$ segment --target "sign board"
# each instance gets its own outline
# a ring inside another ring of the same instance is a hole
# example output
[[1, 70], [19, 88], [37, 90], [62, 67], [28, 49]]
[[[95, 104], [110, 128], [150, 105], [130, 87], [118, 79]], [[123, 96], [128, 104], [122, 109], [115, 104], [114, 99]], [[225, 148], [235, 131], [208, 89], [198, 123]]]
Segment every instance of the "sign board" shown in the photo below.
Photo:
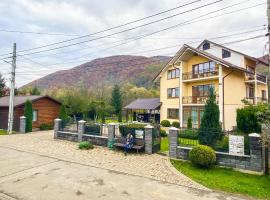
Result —
[[135, 138], [143, 139], [144, 133], [144, 131], [142, 130], [135, 130]]
[[240, 155], [240, 156], [244, 155], [244, 136], [241, 136], [229, 135], [229, 154], [234, 155]]

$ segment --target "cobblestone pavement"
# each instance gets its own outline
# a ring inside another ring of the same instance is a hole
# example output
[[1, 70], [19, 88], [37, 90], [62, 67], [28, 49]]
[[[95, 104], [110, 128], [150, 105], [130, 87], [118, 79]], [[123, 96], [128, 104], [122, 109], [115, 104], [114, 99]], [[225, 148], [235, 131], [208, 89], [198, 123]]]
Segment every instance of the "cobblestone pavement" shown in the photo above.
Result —
[[87, 151], [78, 149], [78, 143], [75, 143], [67, 141], [53, 139], [53, 131], [42, 131], [29, 134], [19, 134], [8, 136], [0, 136], [0, 146], [18, 149], [20, 150], [32, 152], [65, 160], [79, 163], [87, 165], [121, 172], [134, 175], [150, 178], [170, 183], [207, 190], [202, 186], [194, 182], [187, 177], [178, 172], [170, 163], [168, 157], [156, 154], [151, 155], [141, 154], [129, 154], [126, 156], [120, 151], [113, 151], [103, 147], [98, 147]]

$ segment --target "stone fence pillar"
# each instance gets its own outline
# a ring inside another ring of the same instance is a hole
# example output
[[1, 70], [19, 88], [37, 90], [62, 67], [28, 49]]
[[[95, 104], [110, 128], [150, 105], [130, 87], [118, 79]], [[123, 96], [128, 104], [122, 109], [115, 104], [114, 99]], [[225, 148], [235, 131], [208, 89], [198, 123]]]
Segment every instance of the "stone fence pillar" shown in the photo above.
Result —
[[178, 139], [178, 135], [179, 129], [174, 127], [170, 127], [169, 130], [169, 156], [173, 158], [176, 158], [177, 156]]
[[20, 123], [19, 132], [22, 133], [26, 133], [26, 117], [25, 116], [21, 116], [20, 119]]
[[57, 132], [61, 130], [62, 124], [62, 120], [57, 118], [57, 119], [54, 120], [54, 138], [57, 139]]
[[263, 169], [263, 160], [262, 151], [261, 136], [259, 134], [255, 133], [251, 133], [250, 135], [249, 133], [250, 147], [250, 158], [251, 156], [250, 164], [251, 170], [260, 171], [264, 170]]
[[85, 127], [86, 121], [82, 120], [78, 121], [78, 142], [81, 142], [82, 140], [82, 136], [85, 132]]
[[145, 126], [145, 153], [150, 154], [154, 153], [153, 152], [153, 135], [154, 127], [150, 125], [146, 125], [148, 126]]
[[116, 124], [114, 123], [109, 123], [108, 126], [108, 146], [109, 148], [113, 148], [115, 139], [115, 128]]

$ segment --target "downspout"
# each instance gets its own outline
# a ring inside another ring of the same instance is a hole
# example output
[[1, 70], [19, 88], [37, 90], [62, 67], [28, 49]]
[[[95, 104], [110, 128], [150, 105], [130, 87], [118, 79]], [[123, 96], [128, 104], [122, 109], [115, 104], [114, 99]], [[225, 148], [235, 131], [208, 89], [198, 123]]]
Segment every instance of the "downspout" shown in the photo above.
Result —
[[229, 76], [229, 75], [233, 73], [233, 70], [230, 72], [222, 78], [222, 94], [223, 92], [222, 99], [222, 109], [223, 113], [222, 111], [223, 119], [223, 130], [225, 130], [225, 113], [224, 115], [225, 111], [224, 113], [225, 108], [224, 110], [225, 105], [224, 100], [225, 100], [224, 95], [225, 91], [224, 88], [225, 78]]

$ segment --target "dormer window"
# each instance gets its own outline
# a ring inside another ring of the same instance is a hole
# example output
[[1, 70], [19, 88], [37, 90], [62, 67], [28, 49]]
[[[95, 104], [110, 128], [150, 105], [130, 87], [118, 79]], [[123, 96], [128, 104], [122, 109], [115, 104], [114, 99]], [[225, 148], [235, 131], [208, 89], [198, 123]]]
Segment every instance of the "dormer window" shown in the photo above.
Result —
[[226, 58], [231, 57], [231, 52], [227, 50], [223, 49], [222, 50], [222, 58]]
[[204, 49], [202, 50], [206, 50], [210, 49], [210, 43], [209, 42], [205, 42], [202, 47]]

